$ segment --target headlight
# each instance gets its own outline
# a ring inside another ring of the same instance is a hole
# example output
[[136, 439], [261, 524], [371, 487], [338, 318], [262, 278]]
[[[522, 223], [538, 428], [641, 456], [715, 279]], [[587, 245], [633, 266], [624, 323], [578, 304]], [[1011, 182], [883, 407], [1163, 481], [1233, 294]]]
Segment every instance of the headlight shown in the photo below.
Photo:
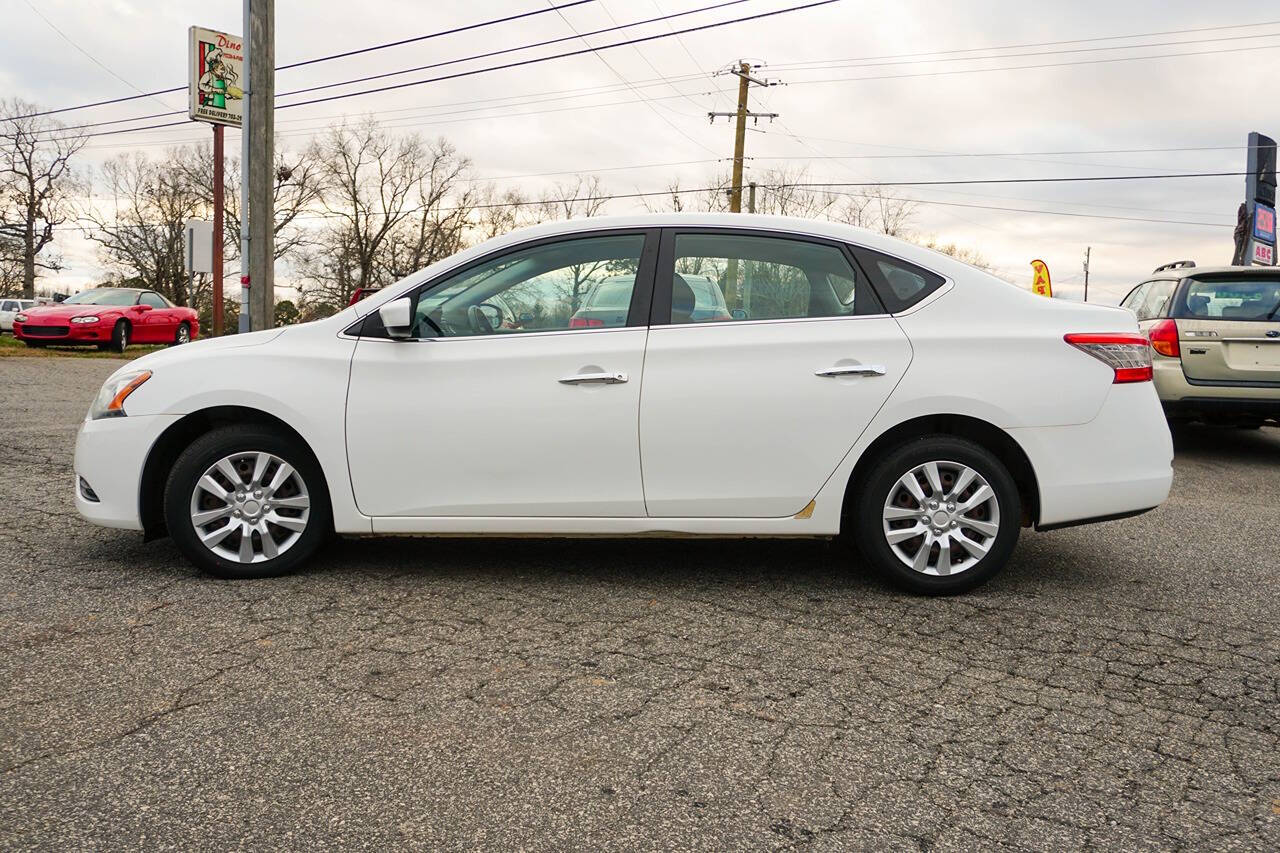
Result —
[[90, 418], [95, 419], [126, 416], [123, 406], [126, 399], [139, 387], [151, 377], [151, 371], [144, 370], [125, 373], [108, 380], [102, 387], [90, 409]]
[[28, 320], [27, 315], [23, 313], [15, 314], [14, 321], [24, 323]]
[[74, 324], [90, 324], [99, 322], [100, 318], [97, 316], [79, 316], [71, 318], [70, 322]]

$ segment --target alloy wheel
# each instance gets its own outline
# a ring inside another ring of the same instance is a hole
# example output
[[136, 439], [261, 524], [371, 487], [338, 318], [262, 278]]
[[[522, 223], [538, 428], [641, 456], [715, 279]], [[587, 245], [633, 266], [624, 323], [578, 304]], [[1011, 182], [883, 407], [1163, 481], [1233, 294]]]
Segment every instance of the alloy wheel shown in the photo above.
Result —
[[883, 507], [883, 532], [892, 552], [904, 564], [920, 574], [939, 576], [953, 575], [974, 568], [990, 550], [1000, 529], [1000, 508], [995, 492], [986, 479], [972, 467], [956, 462], [939, 460], [920, 464], [903, 474], [890, 489]]
[[260, 563], [278, 557], [296, 544], [307, 527], [311, 509], [311, 501], [306, 484], [298, 471], [282, 458], [267, 452], [253, 451], [227, 455], [209, 467], [194, 485], [190, 502], [190, 518], [200, 543], [220, 558], [242, 564]]

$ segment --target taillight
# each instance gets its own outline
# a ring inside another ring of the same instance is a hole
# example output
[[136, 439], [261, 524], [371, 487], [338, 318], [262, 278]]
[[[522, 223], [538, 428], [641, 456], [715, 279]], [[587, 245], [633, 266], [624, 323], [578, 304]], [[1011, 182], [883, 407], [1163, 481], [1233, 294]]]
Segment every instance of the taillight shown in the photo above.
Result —
[[571, 317], [569, 323], [569, 328], [588, 328], [601, 327], [605, 324], [601, 318], [591, 318]]
[[1179, 332], [1175, 321], [1171, 319], [1162, 319], [1151, 327], [1148, 335], [1151, 347], [1155, 352], [1168, 357], [1180, 357]]
[[1110, 366], [1114, 372], [1114, 383], [1118, 384], [1151, 381], [1153, 377], [1151, 351], [1146, 338], [1138, 333], [1077, 333], [1064, 335], [1065, 341]]

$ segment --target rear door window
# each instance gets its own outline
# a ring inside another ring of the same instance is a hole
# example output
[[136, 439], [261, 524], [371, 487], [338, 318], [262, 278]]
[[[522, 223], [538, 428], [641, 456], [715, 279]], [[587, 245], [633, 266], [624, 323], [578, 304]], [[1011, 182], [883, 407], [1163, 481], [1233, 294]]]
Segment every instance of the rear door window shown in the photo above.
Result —
[[1191, 279], [1178, 297], [1172, 311], [1172, 316], [1182, 319], [1272, 322], [1280, 320], [1280, 274], [1275, 277], [1248, 277]]

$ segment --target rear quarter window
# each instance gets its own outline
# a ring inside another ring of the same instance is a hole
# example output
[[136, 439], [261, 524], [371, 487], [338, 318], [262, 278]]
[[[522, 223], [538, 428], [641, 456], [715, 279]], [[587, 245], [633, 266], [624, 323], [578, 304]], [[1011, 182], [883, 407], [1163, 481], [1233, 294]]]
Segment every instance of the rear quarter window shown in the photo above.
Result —
[[942, 276], [902, 260], [860, 247], [854, 247], [853, 250], [860, 264], [869, 274], [873, 287], [881, 302], [889, 313], [899, 313], [918, 303], [946, 283]]

